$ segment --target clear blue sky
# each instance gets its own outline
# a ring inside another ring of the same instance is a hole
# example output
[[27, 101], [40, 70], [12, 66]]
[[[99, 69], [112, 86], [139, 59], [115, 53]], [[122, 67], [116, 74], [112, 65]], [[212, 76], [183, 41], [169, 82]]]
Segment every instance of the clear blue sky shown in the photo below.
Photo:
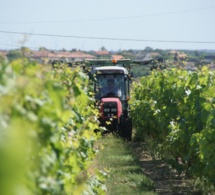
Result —
[[[143, 49], [148, 46], [154, 49], [215, 49], [215, 0], [131, 0], [75, 0], [39, 0], [35, 1], [27, 0], [9, 0], [1, 2], [0, 11], [0, 49], [9, 49], [24, 46], [34, 49], [41, 47], [58, 50], [64, 48], [68, 50], [74, 49], [89, 50], [99, 50], [103, 45], [107, 50], [139, 49]], [[191, 42], [214, 42], [212, 43], [189, 43]], [[43, 37], [41, 34], [49, 35]], [[26, 35], [21, 33], [29, 33]], [[180, 43], [174, 41], [182, 41]]]

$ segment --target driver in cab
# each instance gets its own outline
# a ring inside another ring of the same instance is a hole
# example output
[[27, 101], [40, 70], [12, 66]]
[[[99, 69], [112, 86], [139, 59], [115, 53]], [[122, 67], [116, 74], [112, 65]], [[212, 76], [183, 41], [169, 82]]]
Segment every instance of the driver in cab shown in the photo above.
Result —
[[108, 79], [107, 82], [107, 86], [102, 88], [101, 91], [101, 92], [103, 95], [104, 96], [116, 96], [121, 97], [121, 91], [116, 85], [115, 87], [115, 83], [114, 79]]

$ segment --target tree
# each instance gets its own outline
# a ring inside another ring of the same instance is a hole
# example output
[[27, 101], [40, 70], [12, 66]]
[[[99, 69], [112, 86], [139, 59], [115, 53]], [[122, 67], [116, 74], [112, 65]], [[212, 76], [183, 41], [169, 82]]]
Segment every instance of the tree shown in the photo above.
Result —
[[148, 46], [147, 47], [146, 46], [144, 50], [150, 52], [148, 51], [153, 51], [153, 48]]
[[78, 50], [74, 48], [70, 51], [72, 52], [76, 52]]
[[107, 51], [107, 50], [103, 45], [101, 48], [101, 51]]
[[40, 47], [39, 50], [40, 51], [48, 51], [48, 49], [44, 47]]
[[31, 50], [29, 48], [25, 47], [21, 47], [22, 56], [25, 57], [26, 57], [26, 58], [31, 56]]
[[68, 51], [64, 48], [63, 48], [59, 51], [64, 52]]
[[200, 56], [200, 52], [197, 50], [195, 50], [194, 53], [195, 56], [198, 57]]
[[19, 50], [10, 50], [7, 55], [7, 57], [9, 61], [14, 61], [12, 60], [18, 59], [23, 57], [22, 52]]

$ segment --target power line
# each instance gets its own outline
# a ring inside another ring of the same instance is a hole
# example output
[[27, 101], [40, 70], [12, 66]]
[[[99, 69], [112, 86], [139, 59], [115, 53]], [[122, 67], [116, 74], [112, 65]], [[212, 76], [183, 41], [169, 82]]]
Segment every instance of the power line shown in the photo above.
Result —
[[140, 42], [157, 42], [174, 43], [186, 43], [209, 44], [215, 44], [215, 41], [188, 41], [170, 40], [156, 40], [138, 39], [132, 39], [120, 38], [116, 38], [98, 37], [83, 36], [67, 35], [57, 35], [51, 34], [33, 33], [20, 32], [4, 31], [0, 31], [0, 33], [11, 34], [29, 35], [38, 36], [54, 37], [65, 38], [69, 38], [86, 39], [103, 40], [120, 41]]
[[11, 22], [0, 22], [0, 24], [37, 24], [58, 23], [64, 23], [81, 22], [89, 22], [102, 21], [115, 20], [119, 20], [123, 19], [123, 20], [127, 19], [131, 19], [147, 17], [157, 16], [166, 15], [170, 15], [174, 14], [190, 12], [203, 10], [214, 9], [215, 7], [204, 7], [206, 8], [201, 8], [191, 9], [175, 11], [159, 13], [147, 14], [143, 15], [129, 16], [113, 17], [101, 18], [83, 19], [68, 20], [50, 21], [29, 21]]

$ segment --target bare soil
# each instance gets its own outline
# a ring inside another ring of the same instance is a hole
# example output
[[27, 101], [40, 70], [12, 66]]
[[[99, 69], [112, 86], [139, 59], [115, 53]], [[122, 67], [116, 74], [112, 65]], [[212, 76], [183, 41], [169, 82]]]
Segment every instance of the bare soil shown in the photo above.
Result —
[[163, 161], [160, 159], [153, 159], [151, 156], [146, 144], [138, 142], [131, 142], [130, 144], [133, 152], [139, 159], [144, 174], [154, 182], [155, 187], [154, 191], [158, 194], [164, 195], [187, 195], [191, 194], [194, 195], [199, 195], [203, 194], [203, 193], [195, 189], [194, 184], [191, 180], [187, 178], [182, 174], [180, 175], [173, 169]]

